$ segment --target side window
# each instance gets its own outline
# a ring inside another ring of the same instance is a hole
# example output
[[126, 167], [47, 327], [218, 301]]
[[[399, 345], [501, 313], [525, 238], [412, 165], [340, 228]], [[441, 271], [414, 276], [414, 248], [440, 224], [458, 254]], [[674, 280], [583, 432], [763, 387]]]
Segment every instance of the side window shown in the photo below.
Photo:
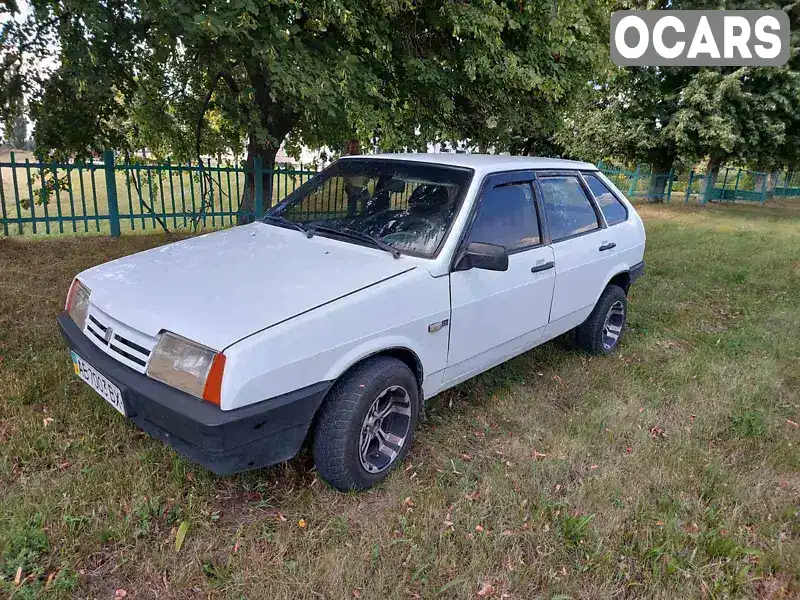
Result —
[[510, 251], [540, 244], [540, 232], [532, 188], [528, 182], [494, 187], [487, 191], [482, 199], [470, 232], [469, 241], [490, 243], [504, 246]]
[[551, 233], [552, 240], [555, 241], [599, 228], [598, 217], [590, 201], [576, 176], [567, 175], [563, 176], [545, 177], [539, 179], [541, 187], [546, 214]]
[[590, 189], [602, 211], [609, 226], [624, 222], [628, 217], [627, 209], [614, 195], [602, 181], [597, 176], [590, 174], [583, 174]]

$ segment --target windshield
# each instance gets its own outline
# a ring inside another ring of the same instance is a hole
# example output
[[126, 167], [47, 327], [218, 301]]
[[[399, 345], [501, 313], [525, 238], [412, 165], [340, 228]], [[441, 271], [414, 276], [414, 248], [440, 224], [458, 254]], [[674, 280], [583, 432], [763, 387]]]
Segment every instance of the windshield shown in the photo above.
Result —
[[[265, 217], [268, 222], [280, 225], [280, 218], [301, 224], [307, 229], [324, 235], [340, 233], [347, 241], [369, 245], [368, 235], [401, 252], [427, 257], [435, 256], [454, 219], [473, 174], [472, 170], [418, 162], [407, 162], [366, 158], [340, 160], [292, 194]], [[357, 237], [353, 232], [367, 235]]]

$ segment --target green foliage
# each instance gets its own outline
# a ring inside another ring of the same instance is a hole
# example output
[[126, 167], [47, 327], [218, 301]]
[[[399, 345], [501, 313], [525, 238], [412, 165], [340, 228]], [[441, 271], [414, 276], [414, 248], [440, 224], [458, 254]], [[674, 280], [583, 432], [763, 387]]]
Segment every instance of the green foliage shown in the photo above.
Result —
[[[707, 68], [672, 67], [668, 68], [636, 67], [613, 70], [607, 79], [599, 81], [587, 101], [575, 111], [559, 138], [572, 154], [595, 160], [614, 160], [627, 164], [648, 163], [657, 171], [668, 171], [676, 161], [691, 164], [708, 157], [710, 168], [727, 161], [751, 165], [760, 171], [800, 163], [800, 74], [797, 50], [800, 46], [800, 38], [795, 34], [792, 38], [793, 57], [785, 67]], [[711, 5], [704, 0], [685, 0], [640, 7], [688, 9], [713, 8], [739, 9], [756, 8], [782, 8], [776, 3], [754, 3], [749, 0], [729, 0]], [[800, 3], [784, 9], [789, 13], [794, 32], [800, 24]]]
[[[6, 62], [26, 74], [19, 47], [29, 43], [42, 58], [52, 46], [33, 44], [47, 38], [58, 40], [58, 67], [32, 91], [38, 149], [89, 155], [109, 146], [126, 152], [146, 148], [159, 157], [169, 154], [180, 160], [227, 151], [260, 155], [269, 161], [288, 135], [288, 149], [296, 150], [302, 145], [340, 147], [343, 140], [355, 139], [387, 149], [425, 147], [428, 142], [466, 141], [467, 145], [502, 150], [533, 140], [550, 141], [561, 110], [581, 94], [593, 72], [607, 59], [606, 42], [609, 8], [607, 1], [485, 0], [474, 2], [386, 0], [286, 0], [270, 3], [247, 0], [185, 0], [133, 1], [44, 0], [24, 24], [8, 30], [4, 46]], [[8, 91], [2, 100], [7, 105], [20, 95]]]

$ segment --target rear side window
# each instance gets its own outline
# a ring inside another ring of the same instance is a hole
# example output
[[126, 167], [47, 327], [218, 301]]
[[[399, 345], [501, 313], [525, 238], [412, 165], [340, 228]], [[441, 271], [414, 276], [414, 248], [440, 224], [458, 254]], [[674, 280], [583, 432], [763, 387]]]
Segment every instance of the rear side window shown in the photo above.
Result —
[[470, 232], [469, 241], [488, 243], [504, 246], [507, 250], [512, 251], [540, 244], [540, 232], [532, 189], [529, 183], [496, 186], [487, 191], [480, 204]]
[[569, 176], [545, 177], [540, 179], [544, 205], [551, 233], [552, 241], [556, 241], [600, 228], [597, 215], [577, 176]]
[[590, 189], [601, 209], [609, 226], [617, 224], [626, 221], [628, 216], [626, 207], [619, 201], [609, 189], [597, 176], [590, 174], [584, 174], [586, 181]]

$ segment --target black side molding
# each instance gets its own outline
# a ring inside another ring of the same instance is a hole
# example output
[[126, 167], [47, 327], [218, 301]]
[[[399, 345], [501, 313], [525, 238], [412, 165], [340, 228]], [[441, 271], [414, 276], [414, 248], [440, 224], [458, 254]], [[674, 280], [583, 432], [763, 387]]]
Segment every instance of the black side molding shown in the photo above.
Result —
[[644, 275], [645, 269], [645, 263], [646, 262], [642, 261], [632, 266], [629, 270], [630, 284], [632, 284], [642, 276]]

